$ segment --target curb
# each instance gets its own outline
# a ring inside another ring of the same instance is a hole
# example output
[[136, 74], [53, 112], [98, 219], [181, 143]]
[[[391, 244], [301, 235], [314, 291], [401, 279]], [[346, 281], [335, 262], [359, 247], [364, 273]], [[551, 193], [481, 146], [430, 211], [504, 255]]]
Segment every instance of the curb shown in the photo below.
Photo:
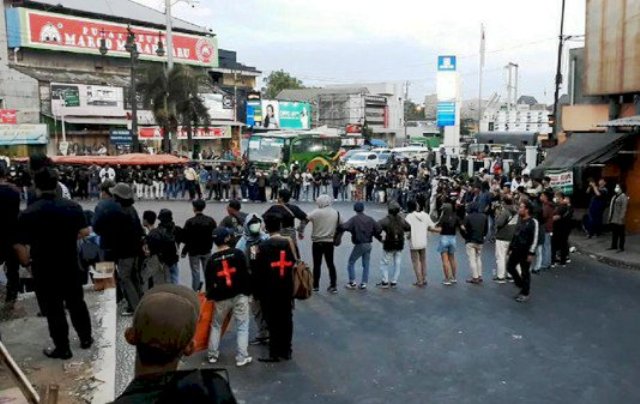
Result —
[[595, 253], [579, 243], [574, 242], [573, 240], [572, 244], [576, 249], [576, 250], [582, 254], [605, 264], [620, 268], [635, 270], [640, 270], [640, 262], [630, 262], [626, 260], [608, 257], [603, 255], [599, 253]]
[[116, 349], [117, 308], [116, 299], [116, 288], [111, 288], [99, 293], [98, 302], [100, 315], [99, 320], [100, 324], [98, 329], [94, 331], [94, 335], [97, 336], [95, 343], [98, 348], [98, 360], [93, 361], [93, 373], [94, 377], [102, 382], [96, 388], [93, 393], [92, 403], [103, 403], [112, 402], [115, 398]]

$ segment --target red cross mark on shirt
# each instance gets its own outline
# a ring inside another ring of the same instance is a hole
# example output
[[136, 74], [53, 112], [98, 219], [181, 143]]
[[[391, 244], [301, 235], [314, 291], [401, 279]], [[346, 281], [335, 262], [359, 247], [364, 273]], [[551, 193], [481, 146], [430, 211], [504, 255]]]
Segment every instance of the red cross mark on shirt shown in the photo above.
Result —
[[294, 263], [290, 261], [286, 261], [286, 253], [283, 249], [280, 252], [280, 260], [275, 262], [271, 262], [271, 267], [274, 268], [279, 269], [280, 273], [279, 273], [281, 278], [284, 278], [285, 274], [285, 271], [287, 267], [292, 267]]
[[222, 278], [223, 277], [225, 278], [227, 287], [231, 287], [232, 285], [232, 276], [236, 271], [237, 270], [233, 267], [229, 267], [229, 263], [226, 259], [222, 261], [222, 265], [223, 269], [217, 273], [217, 276]]

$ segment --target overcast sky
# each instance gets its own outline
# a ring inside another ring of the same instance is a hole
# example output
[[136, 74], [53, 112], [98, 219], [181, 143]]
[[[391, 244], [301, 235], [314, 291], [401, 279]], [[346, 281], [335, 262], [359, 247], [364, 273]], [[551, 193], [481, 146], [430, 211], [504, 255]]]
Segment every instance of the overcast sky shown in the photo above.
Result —
[[[480, 24], [485, 23], [487, 51], [484, 78], [485, 98], [493, 92], [506, 95], [505, 65], [511, 61], [520, 65], [520, 94], [534, 95], [539, 101], [551, 102], [553, 97], [561, 0], [421, 0], [324, 0], [319, 2], [307, 0], [203, 0], [193, 8], [182, 2], [174, 6], [174, 15], [212, 29], [217, 34], [220, 47], [237, 51], [239, 62], [255, 66], [266, 74], [273, 70], [282, 69], [298, 77], [307, 85], [318, 86], [361, 82], [410, 81], [410, 98], [421, 103], [425, 95], [435, 92], [436, 57], [440, 54], [454, 54], [459, 56], [459, 70], [462, 74], [464, 99], [477, 98], [480, 31]], [[584, 35], [585, 0], [567, 0], [565, 34]], [[164, 0], [137, 0], [153, 7], [163, 9]], [[584, 42], [569, 42], [570, 47], [581, 47]]]

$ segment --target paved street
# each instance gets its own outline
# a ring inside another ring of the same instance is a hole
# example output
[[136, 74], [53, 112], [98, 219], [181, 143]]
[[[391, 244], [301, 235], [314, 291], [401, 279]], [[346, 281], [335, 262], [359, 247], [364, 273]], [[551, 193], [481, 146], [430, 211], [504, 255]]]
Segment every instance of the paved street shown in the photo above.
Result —
[[[640, 387], [636, 382], [640, 376], [638, 336], [640, 332], [638, 291], [640, 287], [640, 272], [612, 268], [575, 254], [571, 266], [533, 277], [531, 302], [523, 305], [513, 301], [516, 290], [512, 284], [502, 285], [487, 282], [482, 286], [465, 285], [464, 280], [469, 274], [465, 254], [459, 255], [459, 285], [443, 287], [440, 260], [435, 250], [437, 236], [431, 236], [428, 257], [429, 287], [416, 290], [408, 252], [404, 256], [400, 284], [397, 290], [348, 291], [342, 287], [346, 282], [346, 264], [351, 245], [346, 235], [336, 257], [340, 287], [337, 295], [327, 295], [328, 275], [324, 269], [321, 292], [308, 301], [298, 302], [294, 315], [294, 361], [272, 365], [257, 363], [237, 370], [234, 363], [235, 341], [233, 331], [223, 339], [220, 366], [227, 367], [237, 398], [246, 402], [419, 403], [559, 402], [606, 403], [640, 401]], [[121, 390], [132, 375], [133, 357], [120, 335], [129, 320], [120, 318], [119, 326], [120, 341], [118, 375]], [[173, 210], [177, 225], [182, 225], [191, 214], [188, 202], [140, 202], [135, 205], [141, 215], [144, 210], [167, 207]], [[381, 246], [378, 242], [373, 251], [371, 286], [377, 281]], [[484, 256], [485, 278], [489, 279], [494, 263], [492, 245], [487, 245]], [[204, 366], [204, 352], [185, 360], [184, 367]], [[218, 222], [223, 216], [222, 204], [208, 206], [207, 210]], [[190, 284], [188, 263], [181, 260], [181, 283]], [[351, 204], [337, 203], [343, 219], [352, 216]], [[382, 206], [369, 206], [367, 212], [380, 219], [386, 211]], [[311, 262], [309, 237], [301, 244], [306, 262]], [[247, 204], [243, 210], [262, 213], [268, 205]], [[255, 359], [266, 354], [266, 348], [249, 347]], [[311, 204], [301, 204], [307, 212], [313, 208]]]

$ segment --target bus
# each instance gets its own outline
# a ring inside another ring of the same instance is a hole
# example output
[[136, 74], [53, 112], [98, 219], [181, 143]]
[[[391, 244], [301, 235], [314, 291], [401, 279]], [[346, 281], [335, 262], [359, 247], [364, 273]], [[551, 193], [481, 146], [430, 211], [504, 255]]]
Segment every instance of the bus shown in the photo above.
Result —
[[269, 133], [254, 133], [249, 139], [247, 153], [247, 157], [250, 164], [263, 169], [275, 166], [288, 169], [294, 163], [311, 171], [317, 168], [331, 167], [339, 161], [341, 145], [341, 137], [312, 132], [271, 132]]

